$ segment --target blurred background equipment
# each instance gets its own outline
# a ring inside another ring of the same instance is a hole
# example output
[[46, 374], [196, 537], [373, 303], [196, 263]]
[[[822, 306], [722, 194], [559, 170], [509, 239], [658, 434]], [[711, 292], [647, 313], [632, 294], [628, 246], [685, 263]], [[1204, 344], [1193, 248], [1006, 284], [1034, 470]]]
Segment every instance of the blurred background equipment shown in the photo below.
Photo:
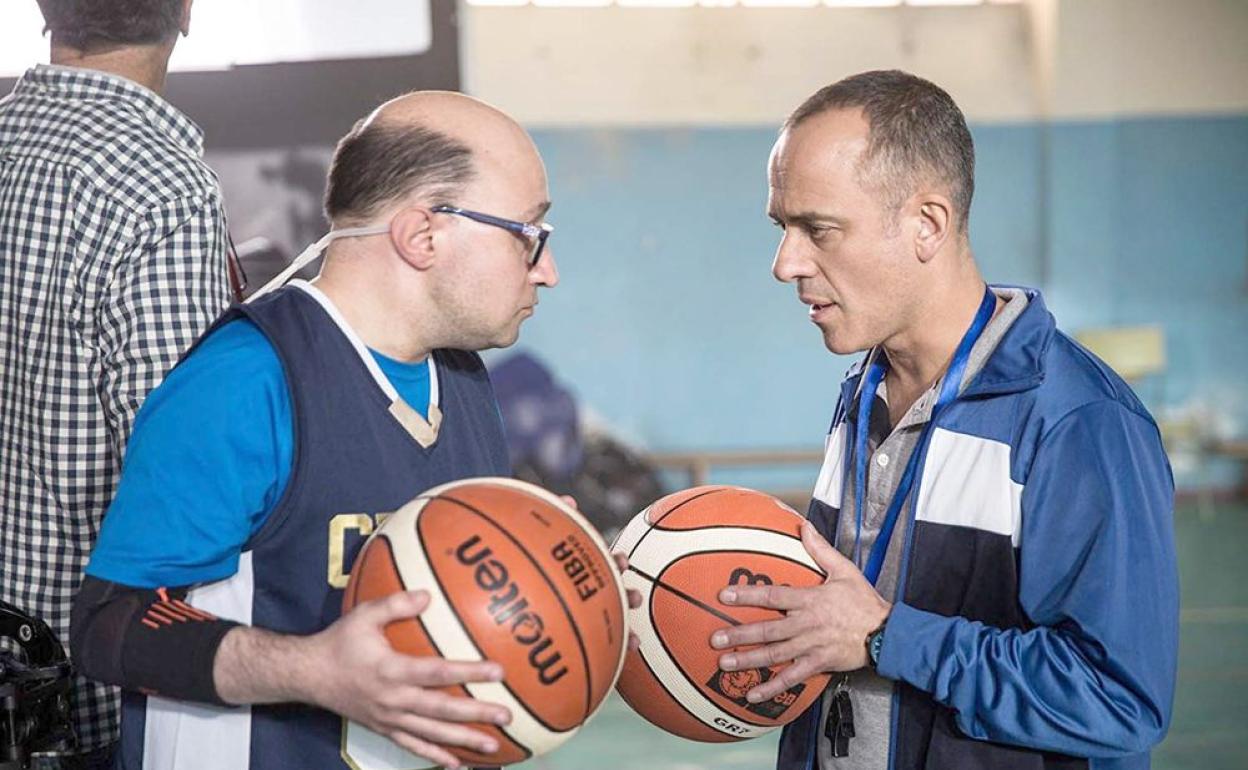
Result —
[[1166, 363], [1164, 332], [1159, 325], [1151, 325], [1083, 329], [1075, 335], [1078, 341], [1107, 364], [1134, 387], [1138, 386], [1142, 378], [1164, 372]]
[[51, 757], [72, 752], [78, 746], [70, 722], [69, 699], [71, 676], [70, 665], [59, 640], [44, 622], [5, 602], [0, 601], [0, 770], [24, 770], [37, 765], [40, 756]]
[[590, 429], [583, 427], [572, 391], [556, 382], [547, 367], [531, 353], [515, 353], [501, 358], [489, 368], [506, 430], [514, 475], [559, 494], [572, 495], [580, 509], [609, 541], [638, 511], [664, 493], [657, 469], [640, 453], [602, 427]]

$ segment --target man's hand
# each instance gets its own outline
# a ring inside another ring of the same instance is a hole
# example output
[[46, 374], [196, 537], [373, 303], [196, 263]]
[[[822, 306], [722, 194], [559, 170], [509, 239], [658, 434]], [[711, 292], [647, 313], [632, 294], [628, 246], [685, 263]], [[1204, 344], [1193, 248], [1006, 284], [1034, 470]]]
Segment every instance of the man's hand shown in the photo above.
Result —
[[720, 667], [725, 671], [762, 668], [793, 662], [775, 676], [747, 693], [747, 700], [755, 703], [768, 700], [812, 676], [823, 672], [856, 670], [867, 664], [866, 637], [883, 624], [892, 607], [874, 589], [858, 569], [818, 534], [809, 522], [803, 522], [801, 534], [803, 543], [814, 560], [829, 575], [823, 585], [807, 588], [780, 586], [731, 586], [720, 592], [720, 599], [724, 604], [758, 606], [786, 612], [785, 618], [722, 629], [712, 634], [711, 645], [718, 649], [759, 644], [764, 646], [744, 652], [731, 652], [720, 656]]
[[[629, 609], [635, 609], [641, 606], [642, 602], [641, 592], [636, 589], [626, 589], [627, 601]], [[615, 552], [613, 555], [617, 568], [622, 576], [628, 569], [628, 562], [627, 555], [622, 552]], [[639, 648], [640, 642], [635, 632], [630, 630], [628, 636], [628, 648], [635, 651]]]
[[219, 695], [229, 703], [297, 701], [315, 704], [364, 725], [410, 752], [446, 768], [459, 768], [462, 763], [443, 746], [460, 746], [487, 754], [497, 750], [497, 740], [462, 723], [508, 724], [512, 718], [507, 707], [443, 693], [436, 688], [466, 683], [501, 681], [504, 671], [497, 663], [453, 661], [435, 657], [418, 657], [396, 652], [382, 632], [388, 623], [415, 617], [427, 607], [430, 598], [425, 591], [400, 592], [356, 607], [326, 629], [306, 637], [281, 635], [249, 627], [234, 628], [225, 636], [216, 656], [214, 675]]

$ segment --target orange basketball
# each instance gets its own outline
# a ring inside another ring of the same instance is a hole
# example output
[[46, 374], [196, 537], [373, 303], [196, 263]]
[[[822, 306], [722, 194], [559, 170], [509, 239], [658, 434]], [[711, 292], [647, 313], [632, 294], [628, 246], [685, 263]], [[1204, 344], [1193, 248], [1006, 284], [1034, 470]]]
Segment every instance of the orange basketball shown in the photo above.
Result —
[[665, 496], [637, 515], [620, 534], [612, 549], [627, 553], [630, 567], [624, 578], [625, 586], [642, 592], [643, 606], [630, 611], [629, 625], [642, 641], [638, 651], [628, 651], [617, 689], [632, 708], [655, 725], [680, 736], [700, 741], [723, 742], [757, 737], [796, 718], [821, 696], [829, 676], [816, 676], [765, 702], [751, 705], [745, 698], [750, 689], [776, 675], [785, 666], [732, 672], [720, 671], [717, 658], [726, 651], [711, 648], [709, 638], [716, 629], [782, 617], [780, 612], [768, 609], [725, 605], [718, 601], [719, 591], [731, 584], [816, 586], [826, 577], [800, 543], [801, 516], [775, 498], [753, 490], [728, 486], [703, 486]]
[[[406, 589], [426, 589], [432, 597], [429, 606], [419, 617], [390, 624], [384, 632], [395, 650], [418, 656], [439, 656], [459, 660], [493, 660], [505, 668], [502, 683], [474, 683], [445, 690], [508, 706], [514, 718], [508, 726], [472, 725], [499, 740], [499, 750], [490, 756], [457, 747], [451, 751], [470, 765], [508, 765], [551, 750], [567, 740], [598, 709], [618, 677], [626, 647], [625, 598], [615, 565], [601, 537], [583, 516], [543, 489], [511, 479], [477, 478], [431, 488], [386, 519], [366, 543], [355, 562], [344, 597], [344, 612], [358, 604]], [[360, 766], [421, 766], [415, 758], [358, 724], [347, 724], [344, 752], [355, 757], [385, 757]]]

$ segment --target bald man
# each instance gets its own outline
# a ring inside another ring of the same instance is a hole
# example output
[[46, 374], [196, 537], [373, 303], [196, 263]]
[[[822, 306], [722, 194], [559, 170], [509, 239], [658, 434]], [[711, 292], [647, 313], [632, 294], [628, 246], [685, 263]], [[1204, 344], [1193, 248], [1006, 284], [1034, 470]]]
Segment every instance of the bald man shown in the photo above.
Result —
[[261, 296], [224, 314], [151, 396], [138, 416], [125, 468], [74, 610], [71, 641], [75, 663], [89, 676], [126, 687], [119, 767], [128, 769], [263, 768], [404, 768], [459, 764], [444, 746], [492, 752], [497, 738], [464, 723], [506, 725], [511, 715], [501, 706], [445, 695], [431, 688], [501, 679], [498, 664], [415, 658], [393, 652], [381, 631], [388, 622], [420, 614], [429, 599], [422, 591], [398, 595], [339, 614], [352, 558], [379, 518], [431, 486], [468, 477], [509, 475], [503, 430], [489, 381], [476, 350], [511, 345], [537, 304], [537, 288], [555, 286], [558, 276], [542, 219], [550, 206], [544, 166], [530, 138], [513, 120], [484, 103], [453, 93], [423, 92], [396, 98], [356, 125], [335, 150], [325, 201], [333, 230], [300, 257], [303, 263], [325, 250], [324, 265], [316, 281], [265, 287]]

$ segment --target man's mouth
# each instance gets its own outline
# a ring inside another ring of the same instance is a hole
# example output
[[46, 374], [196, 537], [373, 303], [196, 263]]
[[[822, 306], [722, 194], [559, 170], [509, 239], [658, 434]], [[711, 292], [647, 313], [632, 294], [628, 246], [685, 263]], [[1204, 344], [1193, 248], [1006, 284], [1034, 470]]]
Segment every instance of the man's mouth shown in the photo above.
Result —
[[824, 311], [833, 307], [835, 303], [823, 298], [807, 297], [800, 297], [800, 301], [804, 304], [808, 306], [811, 318], [814, 319]]

